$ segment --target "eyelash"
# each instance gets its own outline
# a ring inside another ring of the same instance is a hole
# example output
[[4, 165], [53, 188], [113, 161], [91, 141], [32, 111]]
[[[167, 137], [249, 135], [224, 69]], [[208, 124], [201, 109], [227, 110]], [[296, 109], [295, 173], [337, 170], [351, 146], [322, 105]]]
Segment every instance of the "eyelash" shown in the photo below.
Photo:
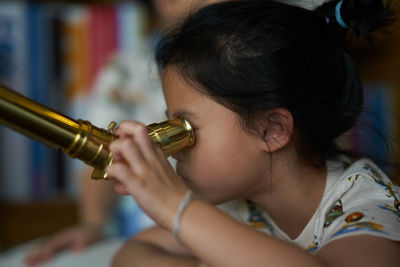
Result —
[[[188, 120], [189, 123], [192, 127], [193, 131], [199, 130], [198, 129], [192, 122]], [[169, 113], [168, 115], [168, 111], [165, 111], [165, 115], [168, 121], [169, 119], [170, 121]]]

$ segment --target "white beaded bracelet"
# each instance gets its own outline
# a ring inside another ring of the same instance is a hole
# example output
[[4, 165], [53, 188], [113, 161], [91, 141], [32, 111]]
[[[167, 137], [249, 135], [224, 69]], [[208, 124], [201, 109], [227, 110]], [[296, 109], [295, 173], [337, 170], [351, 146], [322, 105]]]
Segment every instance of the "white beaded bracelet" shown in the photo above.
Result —
[[188, 190], [185, 194], [178, 208], [178, 211], [175, 217], [174, 222], [173, 234], [176, 239], [180, 244], [181, 242], [178, 235], [179, 235], [180, 227], [180, 221], [182, 214], [184, 210], [187, 206], [192, 200], [192, 196], [193, 192], [190, 190]]

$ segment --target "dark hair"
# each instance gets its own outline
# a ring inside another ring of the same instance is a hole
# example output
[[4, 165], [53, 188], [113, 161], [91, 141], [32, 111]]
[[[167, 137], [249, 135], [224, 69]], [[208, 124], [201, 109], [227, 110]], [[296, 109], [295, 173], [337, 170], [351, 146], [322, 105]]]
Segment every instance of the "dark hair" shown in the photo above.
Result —
[[[372, 42], [372, 33], [378, 30], [382, 33], [386, 33], [387, 27], [394, 23], [394, 17], [395, 13], [394, 9], [390, 6], [388, 0], [386, 5], [383, 4], [382, 0], [344, 0], [340, 12], [341, 16], [346, 24], [351, 28], [356, 37], [367, 40], [368, 42]], [[348, 30], [339, 25], [336, 18], [335, 9], [339, 1], [340, 0], [334, 0], [326, 3], [316, 9], [315, 12], [324, 17], [327, 21], [331, 29], [331, 32], [336, 36], [338, 41], [344, 43]]]
[[[247, 129], [254, 129], [264, 111], [282, 107], [288, 109], [294, 118], [295, 134], [298, 138], [297, 146], [298, 152], [314, 164], [322, 163], [325, 159], [338, 154], [335, 139], [354, 125], [361, 111], [363, 99], [362, 86], [357, 72], [350, 57], [343, 49], [342, 44], [336, 42], [324, 17], [314, 12], [288, 5], [269, 1], [230, 1], [207, 6], [189, 17], [184, 23], [168, 34], [159, 42], [155, 59], [162, 69], [170, 65], [174, 66], [182, 77], [215, 100], [238, 114]], [[358, 28], [360, 34], [366, 34], [376, 26], [367, 26], [369, 22], [376, 23], [375, 16], [383, 19], [386, 9], [380, 9], [363, 20], [350, 20], [349, 16], [345, 17], [351, 26], [364, 24]], [[359, 1], [375, 3], [379, 1]], [[358, 1], [347, 1], [354, 3]]]

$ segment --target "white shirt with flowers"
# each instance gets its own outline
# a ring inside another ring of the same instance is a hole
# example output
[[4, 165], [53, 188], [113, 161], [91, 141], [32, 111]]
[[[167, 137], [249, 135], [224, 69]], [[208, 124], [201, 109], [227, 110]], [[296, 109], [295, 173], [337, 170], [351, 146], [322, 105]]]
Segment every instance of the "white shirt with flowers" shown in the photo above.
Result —
[[308, 251], [314, 253], [320, 248], [332, 241], [340, 238], [355, 235], [372, 235], [396, 241], [400, 241], [400, 207], [399, 198], [400, 187], [396, 185], [369, 159], [360, 159], [350, 164], [337, 161], [329, 161], [327, 165], [328, 171], [324, 195], [316, 211], [300, 235], [295, 239], [291, 239], [277, 226], [269, 215], [258, 208], [255, 204], [245, 200], [228, 202], [219, 206], [221, 210], [229, 214], [237, 220], [261, 231], [295, 244]]

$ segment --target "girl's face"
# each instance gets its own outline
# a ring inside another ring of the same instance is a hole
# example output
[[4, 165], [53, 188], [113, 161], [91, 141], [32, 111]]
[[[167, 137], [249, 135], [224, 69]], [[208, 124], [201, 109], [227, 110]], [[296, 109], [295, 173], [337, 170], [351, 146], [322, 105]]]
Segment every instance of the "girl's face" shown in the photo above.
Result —
[[167, 105], [169, 118], [174, 119], [178, 115], [184, 116], [192, 125], [195, 130], [196, 142], [194, 147], [176, 153], [172, 155], [177, 161], [176, 170], [186, 184], [206, 201], [216, 204], [239, 198], [243, 198], [255, 194], [264, 187], [266, 175], [265, 168], [268, 164], [268, 155], [260, 148], [262, 139], [250, 134], [241, 128], [236, 113], [217, 103], [205, 94], [201, 93], [188, 83], [182, 79], [173, 67], [168, 67], [164, 70], [163, 79], [163, 90]]

